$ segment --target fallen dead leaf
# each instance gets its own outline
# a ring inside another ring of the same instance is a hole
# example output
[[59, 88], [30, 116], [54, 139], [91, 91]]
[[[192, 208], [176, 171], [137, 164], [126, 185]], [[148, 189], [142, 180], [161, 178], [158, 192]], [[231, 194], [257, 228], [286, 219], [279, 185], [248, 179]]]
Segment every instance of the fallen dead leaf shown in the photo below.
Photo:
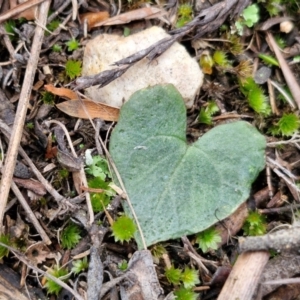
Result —
[[159, 8], [155, 7], [145, 7], [138, 9], [134, 10], [115, 16], [104, 21], [98, 22], [93, 25], [93, 27], [106, 26], [121, 24], [125, 24], [130, 22], [134, 20], [146, 19], [157, 18], [161, 17], [167, 13], [163, 10]]
[[108, 19], [109, 18], [109, 14], [107, 11], [104, 11], [100, 12], [92, 12], [86, 13], [79, 15], [80, 21], [83, 23], [85, 20], [87, 23], [88, 30], [89, 30], [94, 27], [94, 25], [100, 22], [102, 22]]
[[46, 91], [53, 93], [53, 94], [63, 98], [73, 100], [71, 101], [67, 101], [56, 105], [57, 108], [67, 114], [73, 117], [85, 119], [89, 119], [100, 118], [106, 121], [117, 121], [119, 116], [119, 108], [114, 107], [101, 103], [93, 101], [89, 99], [78, 99], [78, 95], [70, 89], [66, 88], [57, 88], [50, 84], [44, 86]]
[[89, 119], [100, 118], [106, 121], [117, 121], [119, 116], [119, 109], [111, 106], [106, 105], [102, 103], [97, 103], [93, 101], [86, 99], [82, 99], [79, 100], [66, 101], [56, 105], [58, 109], [69, 115], [73, 117], [85, 119]]
[[78, 95], [74, 92], [71, 90], [67, 88], [61, 88], [63, 87], [57, 88], [55, 87], [51, 84], [46, 84], [48, 85], [44, 85], [45, 90], [52, 93], [53, 94], [63, 98], [72, 100], [77, 99], [78, 99]]

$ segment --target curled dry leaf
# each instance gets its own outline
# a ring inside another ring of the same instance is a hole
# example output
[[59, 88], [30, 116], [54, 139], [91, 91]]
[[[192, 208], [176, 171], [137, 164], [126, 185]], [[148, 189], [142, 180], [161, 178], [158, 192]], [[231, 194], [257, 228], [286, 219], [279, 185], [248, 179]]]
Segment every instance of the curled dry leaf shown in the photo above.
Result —
[[100, 103], [94, 102], [90, 100], [84, 99], [83, 100], [79, 100], [67, 101], [56, 105], [58, 109], [71, 116], [84, 119], [89, 119], [100, 118], [106, 121], [117, 121], [119, 116], [119, 109], [117, 108]]
[[44, 86], [47, 91], [52, 93], [60, 97], [73, 100], [71, 101], [67, 101], [56, 105], [56, 107], [65, 113], [71, 116], [84, 119], [95, 118], [100, 118], [106, 121], [117, 121], [119, 116], [119, 108], [114, 107], [101, 103], [97, 102], [97, 103], [89, 99], [78, 99], [78, 95], [70, 89], [64, 88], [57, 88], [50, 84]]
[[107, 11], [103, 11], [101, 12], [90, 12], [79, 15], [80, 20], [82, 23], [86, 21], [87, 22], [88, 30], [89, 30], [94, 27], [97, 23], [105, 21], [109, 18], [109, 14]]
[[74, 92], [71, 90], [67, 88], [61, 88], [63, 87], [57, 88], [55, 87], [51, 84], [46, 84], [48, 85], [44, 85], [45, 90], [52, 93], [53, 94], [63, 98], [71, 100], [78, 99], [78, 95]]

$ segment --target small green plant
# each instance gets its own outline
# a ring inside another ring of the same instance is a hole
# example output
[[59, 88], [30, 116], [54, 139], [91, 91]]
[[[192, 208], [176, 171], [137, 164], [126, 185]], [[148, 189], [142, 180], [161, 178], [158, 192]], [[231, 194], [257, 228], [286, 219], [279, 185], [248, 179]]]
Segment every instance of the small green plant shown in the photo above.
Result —
[[213, 59], [208, 51], [203, 51], [203, 52], [200, 57], [199, 64], [204, 74], [212, 74], [213, 70], [214, 63]]
[[80, 233], [80, 228], [76, 225], [72, 223], [71, 223], [63, 229], [60, 239], [61, 239], [61, 243], [63, 248], [66, 249], [71, 249], [75, 247], [77, 245], [81, 238]]
[[174, 285], [178, 285], [182, 283], [186, 289], [190, 289], [194, 287], [196, 285], [200, 283], [198, 272], [198, 271], [192, 268], [187, 267], [187, 266], [182, 270], [178, 268], [176, 268], [172, 265], [171, 267], [165, 270], [165, 275], [167, 279], [170, 283]]
[[275, 66], [279, 67], [279, 63], [278, 63], [277, 59], [272, 56], [261, 53], [259, 53], [258, 56], [260, 58], [268, 65]]
[[74, 38], [72, 39], [67, 42], [66, 41], [67, 48], [68, 46], [67, 50], [70, 52], [71, 52], [78, 49], [79, 47], [79, 42], [75, 39]]
[[288, 114], [284, 114], [279, 120], [275, 126], [272, 126], [270, 130], [269, 131], [271, 134], [276, 135], [291, 136], [298, 130], [300, 123], [299, 117], [295, 114], [294, 113], [290, 113]]
[[191, 21], [193, 17], [193, 10], [191, 5], [189, 4], [181, 4], [178, 9], [178, 19], [176, 25], [177, 28], [181, 28], [182, 27], [187, 23]]
[[86, 158], [85, 162], [87, 167], [85, 168], [85, 172], [95, 177], [99, 177], [103, 180], [105, 180], [107, 176], [108, 177], [111, 178], [111, 175], [108, 166], [107, 160], [98, 155], [92, 156], [91, 156], [89, 151], [86, 151], [85, 156], [86, 154]]
[[219, 111], [219, 109], [217, 105], [214, 101], [210, 101], [206, 104], [208, 105], [204, 108], [202, 107], [199, 114], [198, 119], [199, 123], [208, 124], [206, 125], [211, 125], [212, 123], [212, 116]]
[[[66, 281], [69, 277], [67, 269], [63, 268], [60, 268], [59, 266], [55, 266], [51, 269], [52, 268], [48, 269], [47, 273], [63, 281]], [[62, 288], [62, 287], [55, 282], [49, 279], [46, 279], [46, 283], [44, 287], [47, 289], [47, 294], [53, 294], [58, 295]]]
[[218, 249], [218, 245], [221, 241], [221, 237], [219, 232], [213, 227], [210, 228], [205, 230], [206, 231], [201, 232], [196, 235], [196, 243], [199, 244], [199, 248], [205, 253], [206, 252], [210, 249], [212, 250], [216, 250]]
[[52, 47], [52, 51], [55, 52], [59, 52], [63, 49], [62, 48], [60, 45], [56, 44], [55, 43]]
[[72, 262], [73, 265], [71, 270], [74, 274], [78, 274], [88, 269], [88, 262], [87, 257], [84, 257], [81, 261], [80, 259]]
[[26, 128], [31, 130], [35, 127], [34, 126], [33, 122], [29, 122], [26, 124]]
[[249, 105], [254, 111], [258, 113], [266, 116], [270, 114], [271, 111], [270, 106], [267, 101], [267, 97], [265, 96], [264, 92], [261, 87], [257, 84], [255, 83], [254, 78], [250, 77], [243, 81], [244, 82], [240, 81], [240, 87], [243, 94], [244, 94], [248, 101]]
[[231, 67], [231, 65], [227, 57], [227, 55], [224, 51], [218, 50], [216, 50], [213, 55], [213, 61], [214, 61], [216, 65], [226, 68]]
[[241, 40], [241, 37], [236, 34], [233, 34], [228, 31], [227, 31], [221, 36], [225, 39], [229, 41], [229, 42], [224, 44], [225, 48], [226, 49], [234, 55], [236, 56], [237, 55], [242, 54], [244, 50], [244, 46]]
[[240, 17], [235, 23], [236, 28], [239, 35], [243, 35], [243, 27], [246, 26], [249, 28], [253, 27], [259, 20], [260, 16], [259, 15], [259, 8], [257, 4], [253, 4], [244, 9]]
[[287, 45], [287, 44], [286, 40], [279, 35], [275, 35], [274, 38], [278, 46], [282, 49], [284, 49]]
[[126, 271], [128, 267], [128, 262], [126, 260], [122, 260], [119, 264], [118, 262], [118, 269], [122, 271]]
[[69, 171], [66, 169], [60, 169], [58, 172], [58, 178], [60, 181], [65, 179], [68, 178], [69, 174]]
[[8, 34], [11, 41], [13, 41], [15, 39], [16, 35], [14, 29], [16, 26], [16, 24], [14, 20], [10, 19], [8, 21], [4, 23], [4, 26], [5, 30]]
[[133, 220], [127, 216], [123, 215], [124, 216], [121, 216], [115, 221], [111, 227], [112, 231], [112, 235], [113, 235], [116, 242], [119, 241], [122, 243], [125, 241], [128, 241], [134, 237], [134, 233], [136, 232], [136, 226]]
[[255, 236], [262, 235], [266, 233], [266, 227], [267, 225], [265, 216], [260, 214], [259, 213], [255, 211], [256, 212], [250, 212], [248, 217], [247, 217], [243, 226], [244, 234], [248, 236]]
[[41, 91], [42, 98], [43, 99], [41, 99], [44, 104], [53, 105], [54, 105], [54, 102], [55, 96], [51, 93], [47, 91], [43, 91], [42, 93]]
[[159, 243], [157, 244], [155, 244], [151, 249], [151, 253], [154, 258], [159, 259], [164, 255], [162, 254], [166, 254], [167, 252], [166, 248], [161, 244]]
[[[60, 20], [56, 19], [53, 20], [46, 26], [49, 31], [52, 32], [56, 30], [59, 26], [61, 24]], [[49, 32], [46, 31], [45, 34], [46, 36], [49, 35]]]
[[171, 284], [175, 285], [179, 285], [180, 283], [181, 278], [182, 270], [178, 268], [176, 268], [172, 265], [170, 268], [165, 270], [165, 275], [167, 279]]
[[75, 78], [81, 74], [82, 67], [81, 66], [82, 62], [81, 61], [69, 60], [66, 63], [65, 70], [66, 74], [71, 80]]
[[180, 288], [174, 292], [175, 297], [176, 295], [176, 300], [196, 300], [198, 296], [197, 295], [197, 294], [190, 289], [187, 289], [183, 287]]
[[103, 211], [104, 207], [106, 207], [110, 202], [112, 197], [115, 196], [116, 192], [110, 187], [110, 182], [105, 181], [103, 180], [99, 177], [91, 177], [93, 178], [88, 178], [88, 185], [90, 188], [97, 189], [101, 189], [104, 191], [102, 192], [92, 192], [91, 195], [91, 199], [92, 205], [94, 212], [99, 212]]
[[282, 4], [282, 0], [258, 0], [258, 3], [263, 3], [264, 8], [266, 9], [271, 17], [273, 16], [277, 16], [283, 9], [281, 5]]
[[181, 275], [181, 281], [182, 281], [185, 288], [188, 289], [192, 288], [196, 285], [200, 283], [198, 272], [198, 271], [192, 268], [186, 267], [185, 268]]
[[[10, 244], [11, 246], [10, 237], [11, 236], [7, 235], [1, 234], [0, 237], [0, 242], [4, 244], [9, 246]], [[9, 250], [4, 246], [0, 245], [0, 259], [2, 259], [4, 257], [8, 256], [9, 252]]]

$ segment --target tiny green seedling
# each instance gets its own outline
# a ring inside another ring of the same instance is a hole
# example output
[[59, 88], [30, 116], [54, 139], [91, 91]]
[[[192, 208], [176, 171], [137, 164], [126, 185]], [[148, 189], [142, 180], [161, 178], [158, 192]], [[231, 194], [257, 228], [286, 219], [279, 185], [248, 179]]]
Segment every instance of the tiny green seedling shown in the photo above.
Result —
[[281, 6], [282, 2], [282, 0], [258, 0], [258, 3], [263, 3], [264, 8], [266, 9], [271, 17], [276, 16], [283, 10], [283, 7]]
[[266, 227], [267, 225], [265, 216], [262, 215], [257, 212], [251, 212], [247, 218], [246, 219], [243, 227], [244, 233], [245, 235], [250, 236], [255, 236], [262, 235], [266, 233]]
[[60, 45], [56, 44], [55, 43], [52, 47], [52, 51], [55, 52], [59, 52], [63, 49], [62, 48]]
[[81, 61], [69, 60], [66, 63], [65, 70], [66, 74], [71, 80], [77, 77], [81, 74], [82, 66], [81, 68], [82, 63]]
[[272, 56], [260, 53], [258, 55], [259, 59], [260, 58], [268, 65], [275, 66], [279, 67], [279, 63], [278, 63], [277, 59]]
[[44, 104], [53, 105], [54, 105], [55, 96], [51, 93], [47, 91], [42, 91], [44, 92], [41, 92], [42, 97], [41, 101], [42, 100]]
[[212, 116], [218, 112], [219, 111], [219, 107], [217, 105], [214, 101], [209, 101], [206, 107], [204, 108], [202, 107], [199, 114], [198, 119], [199, 123], [208, 124], [206, 125], [211, 125], [212, 123]]
[[292, 113], [288, 113], [290, 114], [285, 114], [281, 117], [277, 123], [277, 124], [270, 128], [269, 132], [274, 135], [291, 136], [298, 130], [300, 123], [299, 117], [296, 114]]
[[235, 23], [236, 28], [239, 35], [243, 35], [243, 30], [244, 26], [247, 26], [249, 28], [253, 27], [259, 20], [260, 16], [259, 15], [259, 8], [257, 4], [253, 4], [244, 9], [239, 19]]
[[122, 271], [126, 271], [128, 268], [128, 262], [126, 260], [122, 260], [119, 264], [118, 262], [118, 269]]
[[75, 39], [74, 38], [72, 39], [67, 42], [66, 41], [67, 48], [68, 46], [67, 50], [70, 52], [71, 52], [78, 49], [79, 47], [79, 42]]
[[247, 99], [250, 107], [256, 112], [263, 115], [267, 116], [271, 113], [271, 109], [270, 106], [267, 101], [267, 97], [265, 95], [263, 90], [259, 85], [255, 83], [254, 78], [250, 77], [248, 78], [242, 82], [240, 80], [240, 89]]
[[180, 288], [174, 292], [175, 297], [176, 295], [176, 300], [196, 300], [198, 296], [197, 294], [190, 289], [187, 289], [183, 287]]
[[88, 268], [88, 262], [87, 257], [85, 257], [81, 260], [77, 260], [72, 262], [73, 265], [71, 270], [74, 274], [78, 274], [82, 272], [87, 270]]
[[[0, 237], [0, 242], [4, 244], [9, 246], [10, 244], [11, 246], [10, 237], [9, 235], [1, 234]], [[4, 257], [8, 256], [9, 252], [9, 250], [4, 246], [0, 246], [0, 259], [2, 259]]]
[[124, 241], [128, 241], [133, 238], [136, 231], [136, 226], [133, 220], [127, 216], [123, 215], [118, 218], [111, 227], [112, 231], [112, 235], [113, 235], [116, 242], [120, 241], [122, 244]]
[[103, 180], [105, 180], [107, 176], [108, 177], [111, 178], [110, 172], [109, 172], [107, 160], [103, 158], [99, 155], [91, 156], [90, 151], [87, 150], [85, 154], [85, 161], [87, 168], [86, 166], [85, 171], [86, 173], [95, 177], [99, 177]]
[[[46, 272], [53, 276], [60, 279], [60, 280], [65, 281], [69, 278], [69, 275], [67, 269], [63, 268], [61, 268], [58, 266], [54, 266], [53, 268], [49, 268]], [[47, 294], [53, 294], [58, 295], [62, 288], [61, 286], [52, 280], [46, 278], [46, 283], [44, 286], [47, 290]]]
[[227, 53], [221, 50], [216, 50], [213, 55], [213, 61], [214, 61], [216, 65], [226, 68], [231, 67], [231, 64], [227, 57]]
[[165, 270], [165, 275], [167, 279], [171, 284], [175, 285], [179, 285], [180, 283], [181, 278], [182, 270], [178, 268], [176, 268], [172, 265], [171, 267]]
[[216, 250], [218, 249], [218, 245], [221, 241], [221, 237], [219, 232], [213, 227], [208, 229], [196, 235], [196, 243], [199, 244], [199, 247], [204, 253], [208, 251], [209, 250]]
[[178, 9], [178, 19], [176, 25], [177, 28], [181, 28], [182, 27], [187, 23], [191, 21], [193, 17], [193, 10], [191, 5], [189, 4], [181, 4]]
[[72, 223], [71, 223], [63, 229], [60, 239], [61, 239], [61, 244], [64, 249], [71, 249], [73, 248], [77, 245], [81, 238], [80, 233], [80, 228], [76, 225]]

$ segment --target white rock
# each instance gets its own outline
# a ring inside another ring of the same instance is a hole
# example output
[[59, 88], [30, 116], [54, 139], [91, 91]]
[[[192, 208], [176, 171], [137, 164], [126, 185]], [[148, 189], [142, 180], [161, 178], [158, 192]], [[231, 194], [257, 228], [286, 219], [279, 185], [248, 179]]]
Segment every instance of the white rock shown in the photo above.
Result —
[[[176, 87], [183, 97], [188, 108], [192, 106], [195, 98], [203, 82], [203, 74], [197, 62], [192, 59], [184, 47], [176, 42], [164, 53], [158, 58], [151, 62], [147, 59], [143, 59], [130, 68], [126, 73], [106, 86], [100, 89], [96, 86], [86, 89], [86, 95], [95, 101], [103, 102], [113, 106], [119, 107], [136, 91], [143, 88], [157, 84], [171, 83]], [[115, 66], [110, 66], [115, 62], [150, 46], [169, 35], [160, 27], [153, 27], [127, 37], [105, 34], [100, 35], [87, 43], [84, 53], [82, 75], [93, 75], [106, 70], [115, 68]]]

